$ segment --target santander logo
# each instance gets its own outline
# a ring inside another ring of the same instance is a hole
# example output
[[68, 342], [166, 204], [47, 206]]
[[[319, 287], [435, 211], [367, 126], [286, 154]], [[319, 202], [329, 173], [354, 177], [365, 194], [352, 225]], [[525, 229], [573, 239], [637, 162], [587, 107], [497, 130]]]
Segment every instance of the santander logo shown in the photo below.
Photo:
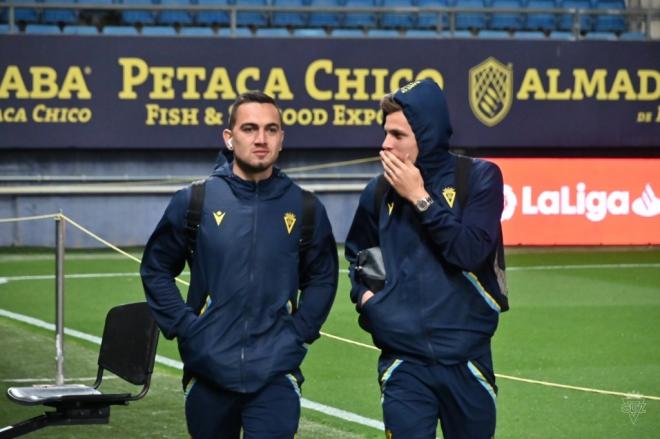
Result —
[[553, 215], [583, 216], [588, 220], [594, 222], [601, 222], [609, 215], [628, 215], [632, 213], [639, 216], [648, 218], [660, 215], [660, 199], [656, 196], [650, 182], [646, 184], [641, 194], [636, 197], [626, 190], [605, 191], [601, 190], [590, 190], [585, 183], [579, 182], [574, 187], [568, 186], [562, 186], [557, 189], [547, 190], [540, 190], [530, 185], [522, 186], [520, 194], [516, 194], [512, 187], [504, 184], [504, 208], [502, 214], [502, 221], [511, 220], [518, 211], [522, 216], [544, 215], [548, 216]]

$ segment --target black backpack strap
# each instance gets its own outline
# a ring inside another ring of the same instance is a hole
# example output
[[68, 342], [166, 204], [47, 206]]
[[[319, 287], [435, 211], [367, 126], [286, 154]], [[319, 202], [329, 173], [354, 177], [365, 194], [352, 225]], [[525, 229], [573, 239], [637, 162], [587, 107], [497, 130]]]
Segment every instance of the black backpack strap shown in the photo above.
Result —
[[377, 178], [374, 197], [374, 209], [376, 214], [377, 224], [380, 215], [381, 205], [386, 192], [389, 186], [389, 184], [382, 173]]
[[461, 206], [461, 209], [465, 209], [469, 198], [469, 180], [471, 169], [473, 162], [472, 158], [460, 155], [457, 155], [457, 158], [455, 168], [455, 175], [456, 191], [459, 205]]
[[302, 190], [302, 213], [301, 234], [299, 244], [299, 260], [304, 261], [306, 257], [306, 253], [311, 246], [313, 238], [315, 221], [316, 205], [315, 196], [310, 192], [306, 190]]
[[187, 243], [186, 247], [188, 256], [192, 256], [194, 254], [196, 247], [197, 232], [200, 224], [204, 198], [205, 188], [205, 180], [199, 180], [192, 183], [191, 188], [191, 195], [187, 212], [186, 213], [186, 237]]

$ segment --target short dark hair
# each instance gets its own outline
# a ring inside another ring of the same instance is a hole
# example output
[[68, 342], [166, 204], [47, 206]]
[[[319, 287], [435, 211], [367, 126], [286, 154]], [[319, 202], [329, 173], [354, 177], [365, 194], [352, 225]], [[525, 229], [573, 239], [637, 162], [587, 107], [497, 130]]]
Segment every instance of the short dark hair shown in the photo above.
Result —
[[383, 112], [383, 116], [385, 117], [389, 114], [399, 111], [402, 111], [403, 109], [399, 103], [394, 99], [394, 93], [389, 93], [382, 98], [380, 102], [380, 108]]
[[282, 117], [281, 110], [274, 99], [270, 96], [259, 90], [252, 90], [239, 94], [237, 98], [232, 105], [229, 120], [229, 128], [232, 129], [236, 122], [236, 112], [241, 105], [248, 103], [252, 103], [271, 104], [276, 108], [280, 117], [280, 125], [282, 125]]

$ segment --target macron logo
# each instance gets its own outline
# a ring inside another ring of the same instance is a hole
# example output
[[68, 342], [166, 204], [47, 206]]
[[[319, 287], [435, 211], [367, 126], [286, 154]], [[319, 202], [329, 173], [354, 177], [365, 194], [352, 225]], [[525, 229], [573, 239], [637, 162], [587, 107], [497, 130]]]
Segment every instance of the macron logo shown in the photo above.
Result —
[[633, 213], [643, 217], [653, 217], [660, 214], [660, 198], [656, 197], [650, 184], [647, 183], [641, 196], [633, 201], [632, 206]]

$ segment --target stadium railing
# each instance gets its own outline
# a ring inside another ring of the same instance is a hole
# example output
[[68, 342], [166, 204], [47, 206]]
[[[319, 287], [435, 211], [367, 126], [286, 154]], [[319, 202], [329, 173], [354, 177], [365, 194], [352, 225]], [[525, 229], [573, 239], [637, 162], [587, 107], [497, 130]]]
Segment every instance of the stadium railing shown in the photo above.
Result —
[[[527, 16], [537, 14], [551, 15], [559, 18], [569, 16], [573, 17], [573, 25], [571, 31], [576, 39], [583, 37], [585, 33], [593, 30], [598, 31], [591, 26], [587, 29], [582, 28], [584, 16], [593, 18], [602, 16], [623, 18], [626, 25], [625, 29], [614, 32], [615, 36], [627, 32], [643, 33], [647, 38], [651, 38], [651, 23], [660, 19], [660, 8], [597, 9], [593, 8], [584, 9], [580, 8], [490, 7], [429, 6], [391, 7], [375, 6], [371, 7], [351, 7], [350, 12], [375, 14], [378, 18], [378, 25], [381, 26], [384, 14], [409, 14], [416, 17], [420, 14], [437, 14], [438, 18], [435, 30], [438, 35], [452, 36], [462, 29], [457, 26], [457, 14], [475, 13], [484, 14], [488, 18], [483, 29], [490, 30], [489, 24], [495, 14], [514, 14], [524, 17], [525, 23], [521, 30], [538, 30], [527, 25]], [[120, 13], [130, 11], [148, 11], [155, 14], [184, 10], [195, 16], [198, 12], [223, 12], [229, 15], [228, 36], [237, 36], [239, 27], [239, 14], [247, 12], [267, 14], [268, 18], [265, 28], [273, 24], [273, 16], [277, 13], [329, 13], [345, 15], [347, 9], [341, 6], [331, 7], [303, 6], [244, 5], [212, 4], [144, 4], [74, 3], [43, 3], [20, 1], [0, 2], [0, 21], [8, 23], [8, 33], [16, 33], [18, 29], [16, 15], [17, 10], [73, 10], [78, 16], [81, 11], [103, 11]], [[480, 29], [468, 29], [476, 34]]]

